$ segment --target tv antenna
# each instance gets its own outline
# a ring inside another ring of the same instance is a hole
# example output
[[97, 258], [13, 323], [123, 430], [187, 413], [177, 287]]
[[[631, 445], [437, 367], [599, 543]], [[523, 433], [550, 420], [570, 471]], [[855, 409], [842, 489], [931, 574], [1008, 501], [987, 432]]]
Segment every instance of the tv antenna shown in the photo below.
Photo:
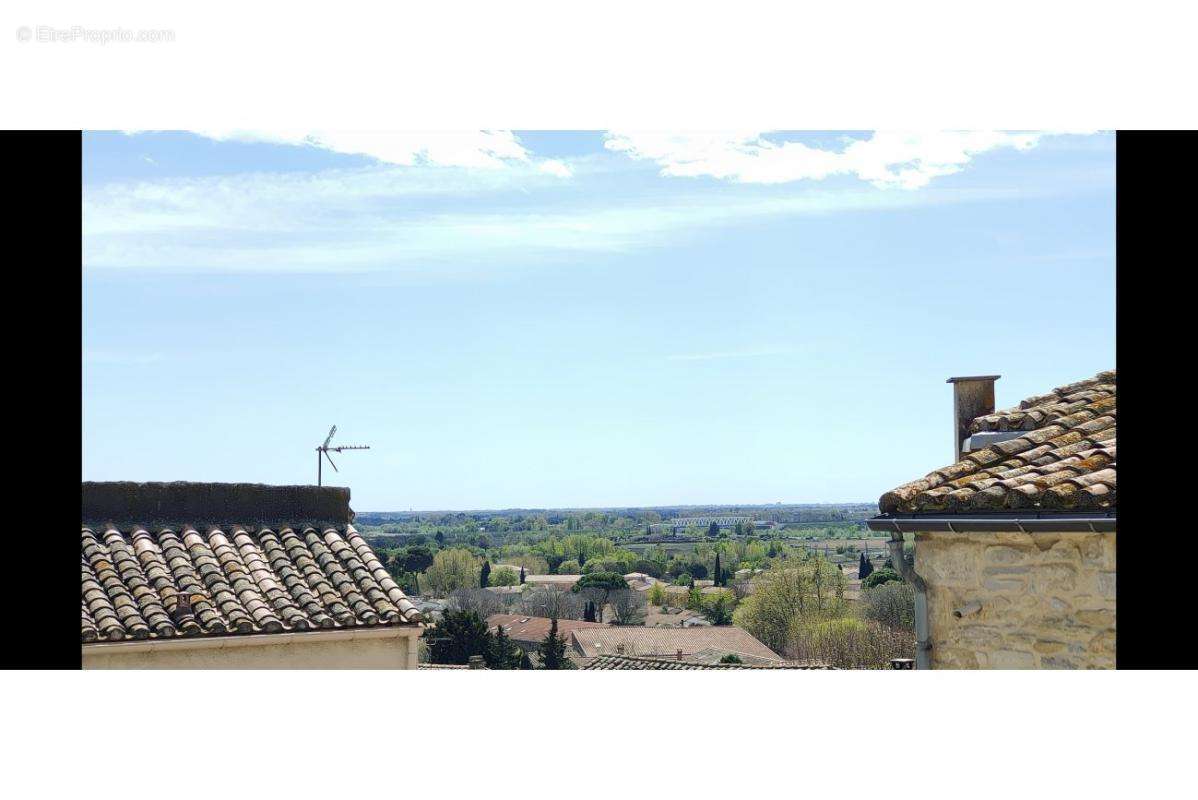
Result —
[[322, 457], [328, 461], [335, 471], [339, 471], [329, 455], [330, 452], [336, 452], [340, 453], [347, 450], [361, 450], [370, 449], [370, 446], [358, 445], [346, 445], [331, 447], [330, 443], [337, 429], [336, 425], [333, 425], [324, 443], [316, 448], [318, 465], [318, 486], [322, 485]]

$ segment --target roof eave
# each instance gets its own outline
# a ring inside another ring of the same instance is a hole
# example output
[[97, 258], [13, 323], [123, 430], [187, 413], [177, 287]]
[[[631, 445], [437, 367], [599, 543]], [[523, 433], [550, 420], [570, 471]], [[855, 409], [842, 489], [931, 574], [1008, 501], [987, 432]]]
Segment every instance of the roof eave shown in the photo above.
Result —
[[916, 532], [988, 533], [997, 532], [1094, 532], [1116, 532], [1116, 510], [1104, 512], [1037, 512], [1033, 511], [998, 514], [882, 514], [866, 521], [870, 530], [901, 533]]

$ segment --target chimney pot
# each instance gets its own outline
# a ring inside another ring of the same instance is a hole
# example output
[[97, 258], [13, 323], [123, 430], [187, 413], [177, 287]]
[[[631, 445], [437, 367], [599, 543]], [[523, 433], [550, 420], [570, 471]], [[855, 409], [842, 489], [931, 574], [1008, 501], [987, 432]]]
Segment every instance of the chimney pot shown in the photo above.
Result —
[[996, 375], [950, 377], [947, 382], [953, 384], [953, 434], [954, 438], [953, 463], [960, 460], [964, 443], [969, 436], [969, 428], [972, 421], [978, 417], [993, 413], [995, 409], [994, 383], [1002, 376]]

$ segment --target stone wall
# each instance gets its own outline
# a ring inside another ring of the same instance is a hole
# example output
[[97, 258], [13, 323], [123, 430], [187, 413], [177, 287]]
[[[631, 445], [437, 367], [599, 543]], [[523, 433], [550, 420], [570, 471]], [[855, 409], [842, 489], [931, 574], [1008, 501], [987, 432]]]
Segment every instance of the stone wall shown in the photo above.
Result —
[[932, 667], [939, 668], [1113, 668], [1115, 664], [1115, 533], [969, 533], [920, 533], [916, 535], [916, 570], [927, 582]]

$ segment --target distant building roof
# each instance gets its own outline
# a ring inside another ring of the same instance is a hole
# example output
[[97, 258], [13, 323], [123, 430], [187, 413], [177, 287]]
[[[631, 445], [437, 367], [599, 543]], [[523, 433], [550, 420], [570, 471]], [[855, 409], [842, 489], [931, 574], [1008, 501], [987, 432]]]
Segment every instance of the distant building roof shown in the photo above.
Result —
[[735, 670], [758, 669], [831, 669], [826, 665], [807, 664], [798, 662], [780, 661], [773, 663], [742, 663], [738, 664], [716, 663], [697, 663], [693, 661], [681, 661], [677, 659], [618, 655], [603, 655], [590, 660], [581, 668], [591, 670]]
[[[552, 620], [548, 618], [514, 614], [492, 614], [487, 619], [488, 629], [493, 630], [502, 626], [506, 635], [514, 641], [528, 643], [541, 642], [548, 636]], [[558, 634], [568, 640], [571, 633], [578, 630], [589, 628], [605, 629], [611, 627], [604, 623], [591, 622], [576, 620], [558, 619]]]
[[560, 575], [555, 574], [533, 575], [526, 574], [525, 583], [552, 585], [558, 585], [571, 586], [583, 576], [570, 574]]
[[992, 514], [996, 512], [1027, 511], [1113, 512], [1116, 507], [1116, 372], [1112, 370], [1022, 401], [1021, 406], [974, 418], [968, 430], [974, 434], [992, 431], [1027, 431], [1016, 437], [1006, 439], [969, 453], [957, 462], [881, 495], [878, 506], [884, 515], [921, 514]]
[[655, 656], [676, 657], [680, 650], [684, 657], [709, 650], [759, 657], [766, 660], [781, 661], [779, 656], [745, 630], [732, 626], [674, 628], [618, 626], [580, 629], [573, 632], [573, 645], [583, 657], [591, 657], [612, 654], [636, 656]]
[[[183, 484], [84, 483], [81, 534], [82, 566], [82, 642], [90, 642], [309, 631], [364, 626], [417, 624], [422, 618], [357, 531], [349, 523], [321, 522], [321, 518], [353, 517], [348, 508], [348, 490], [331, 487], [273, 487], [244, 484]], [[294, 521], [270, 516], [287, 511]], [[255, 520], [257, 524], [235, 523], [234, 519]]]

